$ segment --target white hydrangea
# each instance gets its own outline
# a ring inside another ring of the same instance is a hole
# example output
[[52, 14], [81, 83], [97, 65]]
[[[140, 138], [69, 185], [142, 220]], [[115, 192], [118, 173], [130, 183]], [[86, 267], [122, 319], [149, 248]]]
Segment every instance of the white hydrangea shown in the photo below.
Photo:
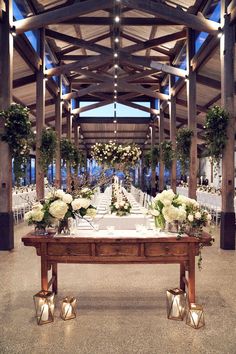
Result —
[[57, 201], [52, 202], [49, 208], [49, 213], [54, 217], [57, 219], [63, 219], [65, 215], [68, 210], [68, 206], [64, 201], [60, 200], [55, 200]]
[[62, 197], [62, 201], [68, 204], [70, 204], [71, 203], [73, 199], [71, 195], [67, 193], [65, 193]]
[[155, 216], [159, 216], [160, 214], [160, 212], [158, 210], [154, 209], [150, 211], [151, 215]]
[[88, 216], [92, 218], [94, 218], [96, 215], [96, 209], [92, 208], [88, 208], [86, 214]]
[[91, 203], [90, 199], [84, 198], [76, 198], [78, 199], [74, 199], [71, 204], [72, 205], [72, 209], [74, 210], [78, 210], [82, 208], [87, 209]]
[[65, 193], [63, 190], [59, 189], [55, 191], [55, 196], [61, 199], [62, 199]]

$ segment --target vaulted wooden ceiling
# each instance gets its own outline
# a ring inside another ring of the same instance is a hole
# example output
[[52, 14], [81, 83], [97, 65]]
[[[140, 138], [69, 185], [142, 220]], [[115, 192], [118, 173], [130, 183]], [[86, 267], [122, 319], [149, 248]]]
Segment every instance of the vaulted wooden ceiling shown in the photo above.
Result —
[[[149, 130], [150, 124], [158, 129], [155, 123], [159, 112], [153, 108], [148, 109], [140, 104], [135, 103], [159, 98], [163, 107], [165, 120], [164, 125], [165, 137], [169, 137], [169, 118], [168, 95], [162, 93], [162, 87], [169, 83], [169, 74], [174, 73], [180, 78], [173, 88], [176, 95], [177, 111], [177, 127], [187, 125], [186, 71], [177, 68], [186, 39], [186, 28], [190, 26], [197, 31], [207, 31], [210, 35], [192, 61], [193, 66], [197, 73], [197, 123], [199, 140], [201, 144], [201, 133], [207, 109], [215, 104], [220, 104], [221, 95], [219, 38], [216, 34], [219, 24], [213, 22], [204, 17], [208, 12], [208, 8], [213, 5], [214, 1], [200, 0], [161, 1], [139, 0], [87, 0], [83, 1], [69, 0], [60, 1], [48, 0], [18, 0], [19, 5], [23, 6], [28, 15], [26, 19], [15, 22], [17, 35], [14, 39], [14, 100], [30, 107], [33, 124], [35, 124], [36, 94], [35, 74], [40, 64], [40, 58], [33, 50], [24, 34], [25, 29], [35, 29], [44, 26], [47, 40], [46, 47], [51, 53], [55, 67], [47, 70], [46, 97], [46, 125], [55, 127], [55, 100], [58, 90], [52, 76], [62, 74], [64, 82], [71, 85], [71, 92], [63, 96], [64, 103], [63, 122], [63, 133], [66, 134], [66, 122], [68, 118], [69, 102], [71, 98], [77, 98], [88, 102], [88, 107], [77, 109], [73, 112], [80, 126], [81, 148], [88, 148], [97, 141], [103, 141], [115, 138], [123, 142], [136, 142], [145, 148], [150, 145]], [[114, 102], [114, 63], [118, 63], [117, 76], [117, 101], [127, 106], [150, 112], [150, 118], [117, 118], [118, 124], [113, 124], [113, 118], [100, 118], [79, 117], [80, 112]], [[116, 23], [114, 17], [120, 15], [120, 21]], [[114, 58], [114, 52], [118, 52], [118, 58]], [[95, 106], [89, 102], [99, 101]], [[114, 41], [117, 36], [120, 42]], [[235, 15], [232, 19], [235, 23]]]

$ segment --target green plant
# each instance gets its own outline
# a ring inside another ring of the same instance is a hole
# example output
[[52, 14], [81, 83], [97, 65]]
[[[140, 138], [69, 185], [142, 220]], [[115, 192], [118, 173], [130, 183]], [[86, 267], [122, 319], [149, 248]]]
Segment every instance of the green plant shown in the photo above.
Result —
[[165, 166], [165, 168], [169, 170], [171, 168], [173, 157], [174, 159], [174, 153], [172, 148], [172, 144], [171, 141], [163, 141], [161, 144], [161, 158]]
[[155, 168], [158, 163], [160, 158], [160, 154], [159, 147], [157, 146], [155, 146], [144, 155], [144, 164], [146, 167], [150, 167]]
[[72, 163], [74, 160], [74, 144], [69, 140], [65, 138], [63, 139], [62, 139], [60, 143], [61, 157], [64, 163]]
[[64, 163], [68, 163], [71, 167], [75, 168], [79, 167], [78, 166], [81, 162], [81, 157], [80, 153], [78, 149], [75, 145], [74, 143], [67, 139], [62, 139], [60, 144], [61, 154], [61, 158], [62, 158]]
[[227, 129], [229, 117], [228, 113], [221, 107], [215, 106], [209, 110], [206, 116], [206, 120], [204, 130], [205, 128], [206, 150], [206, 155], [211, 157], [214, 163], [218, 166], [224, 149], [227, 141]]
[[57, 138], [56, 133], [53, 129], [48, 129], [44, 128], [42, 132], [41, 140], [41, 144], [39, 149], [40, 151], [40, 162], [45, 174], [47, 171], [48, 167], [53, 161], [56, 155], [57, 142]]
[[190, 157], [191, 139], [193, 135], [193, 131], [187, 128], [183, 128], [178, 130], [176, 138], [176, 156], [179, 161], [180, 161], [181, 169], [182, 174], [184, 175], [189, 164]]
[[20, 178], [24, 176], [27, 162], [29, 155], [33, 139], [33, 135], [31, 129], [31, 123], [29, 117], [29, 109], [19, 104], [13, 104], [6, 110], [0, 112], [0, 116], [4, 121], [4, 125], [5, 129], [1, 137], [1, 140], [6, 142], [9, 146], [10, 152], [14, 160], [13, 169], [15, 175], [16, 183], [19, 183]]

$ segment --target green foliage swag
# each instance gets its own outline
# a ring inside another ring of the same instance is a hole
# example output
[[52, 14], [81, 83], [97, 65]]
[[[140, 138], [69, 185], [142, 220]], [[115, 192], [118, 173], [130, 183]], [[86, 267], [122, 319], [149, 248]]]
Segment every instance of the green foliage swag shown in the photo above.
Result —
[[0, 117], [4, 122], [4, 126], [5, 130], [1, 136], [1, 140], [6, 142], [9, 146], [10, 152], [14, 161], [14, 165], [13, 170], [15, 175], [16, 183], [19, 183], [20, 178], [24, 176], [28, 158], [33, 141], [33, 135], [31, 129], [31, 123], [29, 117], [29, 109], [19, 104], [12, 104], [8, 109], [0, 112]]
[[206, 148], [206, 156], [210, 156], [215, 164], [218, 165], [224, 149], [228, 138], [227, 135], [227, 128], [229, 119], [229, 115], [223, 108], [218, 106], [214, 106], [213, 108], [209, 110], [206, 116], [205, 128]]
[[144, 164], [146, 167], [150, 167], [155, 168], [157, 165], [159, 161], [160, 157], [160, 153], [159, 146], [155, 146], [144, 155]]
[[170, 170], [172, 163], [173, 157], [174, 159], [174, 154], [172, 146], [172, 142], [170, 141], [163, 141], [161, 144], [161, 158], [164, 164], [166, 169]]
[[189, 165], [190, 156], [191, 140], [193, 135], [193, 131], [190, 129], [186, 128], [182, 128], [177, 131], [176, 142], [176, 156], [179, 161], [180, 161], [181, 169], [182, 174], [185, 174], [187, 169]]
[[61, 157], [64, 163], [68, 163], [71, 167], [76, 168], [77, 168], [81, 161], [80, 154], [77, 148], [74, 143], [73, 144], [70, 140], [63, 138], [60, 143]]
[[46, 173], [49, 165], [52, 164], [54, 159], [55, 159], [56, 153], [57, 143], [57, 139], [56, 132], [52, 129], [48, 129], [44, 128], [42, 132], [41, 143], [39, 150], [40, 150], [40, 163], [44, 171], [44, 173]]

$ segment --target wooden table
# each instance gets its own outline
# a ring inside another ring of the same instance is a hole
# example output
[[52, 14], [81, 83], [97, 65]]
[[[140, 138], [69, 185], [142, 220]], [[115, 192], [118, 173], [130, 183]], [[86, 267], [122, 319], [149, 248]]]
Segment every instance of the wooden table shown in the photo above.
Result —
[[[209, 235], [204, 234], [201, 240], [193, 237], [183, 237], [178, 240], [174, 237], [142, 237], [132, 238], [128, 236], [130, 231], [123, 230], [121, 238], [107, 237], [54, 237], [52, 233], [48, 236], [36, 236], [32, 234], [27, 234], [22, 240], [25, 246], [32, 246], [36, 248], [37, 255], [41, 257], [41, 284], [42, 290], [48, 290], [52, 285], [52, 289], [56, 294], [58, 290], [57, 277], [57, 263], [83, 263], [112, 264], [143, 263], [180, 264], [180, 288], [184, 290], [186, 285], [188, 289], [188, 297], [190, 302], [195, 302], [195, 258], [199, 253], [199, 249], [202, 245], [209, 245], [211, 239]], [[52, 268], [52, 277], [48, 282], [48, 272]], [[127, 237], [123, 237], [125, 232], [127, 232]]]

